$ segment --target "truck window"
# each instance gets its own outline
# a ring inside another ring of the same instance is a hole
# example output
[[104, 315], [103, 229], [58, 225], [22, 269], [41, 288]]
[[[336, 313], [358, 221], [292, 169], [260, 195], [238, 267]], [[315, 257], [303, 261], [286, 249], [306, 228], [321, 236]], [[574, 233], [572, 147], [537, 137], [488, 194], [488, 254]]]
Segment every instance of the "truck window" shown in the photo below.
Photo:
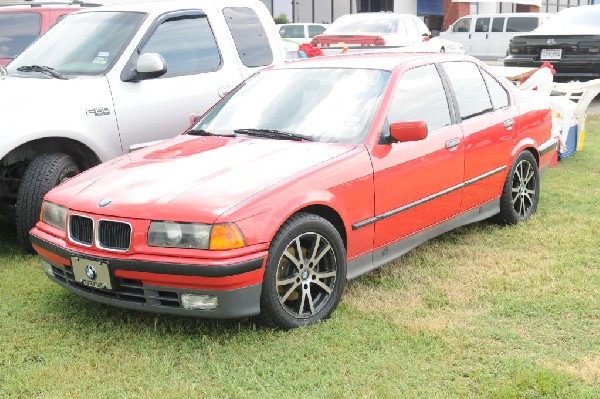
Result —
[[164, 77], [212, 71], [219, 68], [221, 61], [220, 53], [211, 28], [206, 17], [198, 15], [193, 15], [183, 18], [179, 17], [165, 20], [154, 32], [144, 46], [141, 53], [157, 53], [163, 56], [167, 65], [167, 72]]
[[503, 32], [503, 30], [505, 19], [504, 17], [500, 18], [497, 18], [497, 17], [493, 19], [492, 26], [492, 32]]
[[530, 32], [538, 26], [538, 17], [509, 17], [507, 22], [506, 31], [509, 32]]
[[475, 28], [475, 32], [489, 32], [490, 24], [490, 19], [489, 17], [487, 18], [478, 18], [476, 21]]
[[309, 25], [308, 28], [308, 34], [309, 38], [311, 38], [317, 35], [321, 34], [325, 31], [325, 27], [318, 25]]
[[231, 7], [222, 9], [224, 16], [232, 35], [240, 58], [243, 64], [248, 67], [256, 67], [270, 65], [273, 61], [273, 53], [266, 33], [258, 17], [251, 8], [243, 7]]
[[452, 31], [455, 32], [469, 32], [470, 28], [471, 20], [471, 18], [462, 18], [464, 19], [459, 19], [453, 26]]
[[0, 58], [11, 58], [19, 54], [31, 43], [36, 39], [40, 31], [40, 15], [36, 12], [28, 12], [26, 13], [10, 13], [0, 14]]

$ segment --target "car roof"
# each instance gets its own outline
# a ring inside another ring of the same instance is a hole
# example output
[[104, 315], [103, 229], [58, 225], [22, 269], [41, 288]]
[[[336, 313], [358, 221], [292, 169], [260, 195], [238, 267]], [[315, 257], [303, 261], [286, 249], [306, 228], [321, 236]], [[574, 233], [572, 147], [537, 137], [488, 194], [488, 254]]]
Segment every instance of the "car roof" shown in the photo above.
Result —
[[472, 14], [460, 17], [460, 19], [470, 17], [468, 18], [491, 17], [531, 17], [540, 16], [547, 17], [553, 15], [549, 13], [537, 12], [522, 12], [520, 13], [507, 13], [485, 14]]
[[296, 60], [275, 66], [273, 69], [291, 69], [307, 67], [314, 68], [354, 68], [375, 69], [391, 71], [400, 65], [418, 60], [429, 59], [433, 62], [441, 60], [473, 60], [471, 57], [453, 54], [433, 53], [412, 53], [390, 52], [370, 52], [368, 53], [359, 53], [335, 55]]
[[[107, 5], [95, 10], [108, 11], [123, 11], [144, 12], [150, 14], [160, 14], [174, 10], [187, 9], [191, 9], [214, 8], [216, 4], [220, 7], [245, 6], [247, 7], [249, 3], [264, 5], [258, 0], [174, 0], [164, 1], [156, 0], [150, 1], [128, 0], [120, 0], [119, 3]], [[84, 12], [95, 11], [93, 10], [85, 10]]]

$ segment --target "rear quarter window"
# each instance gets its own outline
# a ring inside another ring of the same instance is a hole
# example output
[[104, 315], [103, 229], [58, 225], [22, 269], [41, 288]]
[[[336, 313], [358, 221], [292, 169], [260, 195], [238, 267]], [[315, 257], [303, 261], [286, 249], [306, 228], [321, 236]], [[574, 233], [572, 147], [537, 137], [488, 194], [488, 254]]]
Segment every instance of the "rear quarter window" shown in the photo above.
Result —
[[0, 14], [0, 58], [12, 58], [19, 54], [33, 42], [38, 36], [40, 32], [41, 17], [38, 12], [17, 13], [9, 12]]
[[240, 58], [243, 64], [248, 67], [256, 67], [270, 65], [273, 61], [273, 53], [268, 38], [261, 22], [256, 14], [251, 8], [243, 7], [231, 7], [222, 9], [226, 21], [231, 32]]

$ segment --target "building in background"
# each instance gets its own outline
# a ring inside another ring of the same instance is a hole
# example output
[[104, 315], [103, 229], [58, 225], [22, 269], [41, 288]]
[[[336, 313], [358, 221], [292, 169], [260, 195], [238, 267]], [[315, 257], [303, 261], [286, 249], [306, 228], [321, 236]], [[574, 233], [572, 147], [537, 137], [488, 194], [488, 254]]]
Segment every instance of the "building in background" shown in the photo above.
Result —
[[271, 12], [272, 16], [286, 15], [290, 22], [312, 22], [329, 24], [343, 14], [363, 12], [375, 12], [386, 11], [411, 14], [419, 16], [431, 30], [444, 30], [460, 17], [470, 14], [526, 12], [545, 12], [554, 13], [568, 7], [593, 4], [600, 4], [600, 0], [541, 0], [503, 1], [485, 0], [481, 1], [459, 0], [261, 0]]

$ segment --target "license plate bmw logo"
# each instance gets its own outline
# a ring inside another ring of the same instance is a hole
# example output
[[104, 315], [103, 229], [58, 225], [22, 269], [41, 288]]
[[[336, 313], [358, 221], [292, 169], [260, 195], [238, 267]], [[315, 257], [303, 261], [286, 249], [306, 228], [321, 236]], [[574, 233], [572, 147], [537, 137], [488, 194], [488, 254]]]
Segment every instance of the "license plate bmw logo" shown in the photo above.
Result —
[[85, 271], [86, 275], [89, 279], [94, 280], [96, 279], [97, 275], [95, 268], [91, 265], [87, 265], [85, 269]]

